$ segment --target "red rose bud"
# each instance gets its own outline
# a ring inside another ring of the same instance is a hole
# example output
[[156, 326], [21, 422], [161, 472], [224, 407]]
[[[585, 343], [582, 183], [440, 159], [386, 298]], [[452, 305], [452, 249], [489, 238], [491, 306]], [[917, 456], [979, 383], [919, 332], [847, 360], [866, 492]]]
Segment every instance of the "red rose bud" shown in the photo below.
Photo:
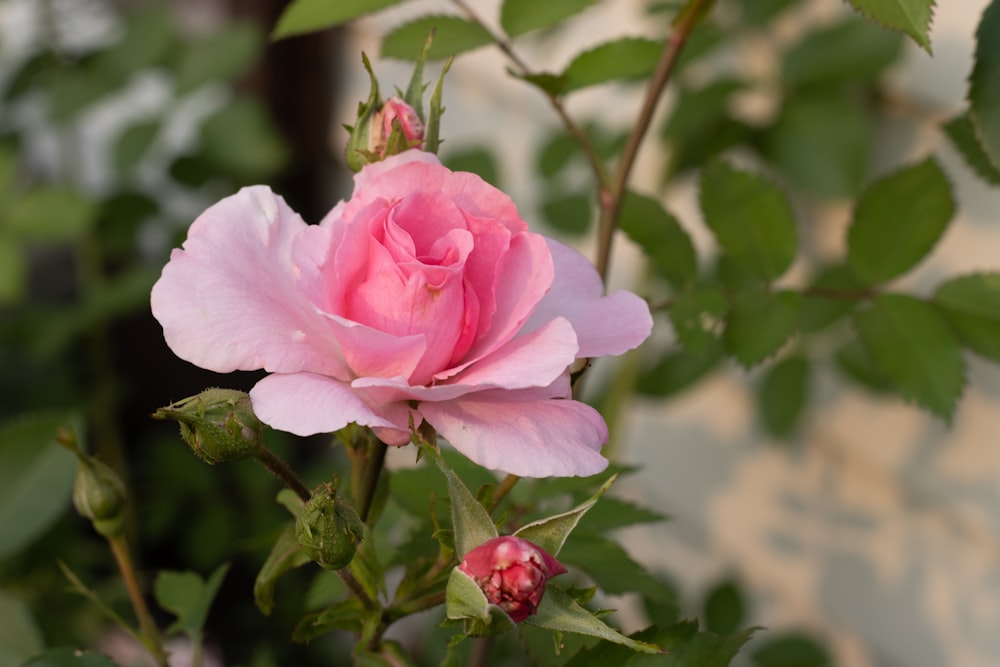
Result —
[[535, 613], [543, 596], [547, 580], [568, 570], [555, 558], [533, 543], [515, 536], [503, 536], [489, 540], [466, 554], [459, 568], [476, 582], [490, 603], [498, 606], [506, 612], [514, 622], [520, 622]]
[[369, 152], [381, 158], [400, 153], [411, 148], [419, 147], [424, 140], [425, 128], [415, 109], [398, 97], [393, 97], [386, 101], [379, 111], [374, 114], [369, 131]]

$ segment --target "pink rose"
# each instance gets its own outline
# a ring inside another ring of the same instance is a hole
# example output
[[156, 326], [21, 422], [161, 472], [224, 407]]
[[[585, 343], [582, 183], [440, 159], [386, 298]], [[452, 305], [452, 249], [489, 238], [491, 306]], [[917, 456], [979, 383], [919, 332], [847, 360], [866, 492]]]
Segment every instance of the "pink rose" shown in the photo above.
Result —
[[458, 567], [476, 582], [490, 603], [500, 607], [517, 623], [534, 614], [543, 596], [547, 580], [568, 570], [555, 558], [533, 543], [515, 536], [502, 536], [490, 540], [468, 552]]
[[376, 113], [372, 119], [369, 132], [369, 151], [384, 158], [387, 142], [391, 134], [393, 121], [399, 121], [403, 135], [412, 147], [419, 147], [423, 141], [425, 130], [424, 126], [415, 110], [400, 98], [394, 96], [385, 102], [381, 109]]
[[449, 171], [431, 154], [412, 150], [367, 166], [356, 175], [353, 198], [336, 206], [319, 225], [308, 226], [277, 196], [264, 186], [246, 188], [212, 206], [193, 223], [183, 249], [175, 249], [152, 293], [151, 304], [170, 348], [183, 359], [216, 372], [263, 369], [270, 373], [250, 391], [255, 414], [271, 427], [300, 435], [333, 432], [352, 422], [371, 427], [389, 445], [407, 444], [411, 424], [427, 421], [456, 448], [481, 466], [524, 476], [588, 475], [601, 471], [608, 462], [598, 452], [608, 436], [605, 422], [593, 408], [571, 399], [568, 367], [578, 358], [621, 353], [640, 344], [652, 330], [647, 304], [625, 290], [604, 297], [602, 283], [588, 260], [568, 247], [530, 232], [508, 197], [473, 174]]

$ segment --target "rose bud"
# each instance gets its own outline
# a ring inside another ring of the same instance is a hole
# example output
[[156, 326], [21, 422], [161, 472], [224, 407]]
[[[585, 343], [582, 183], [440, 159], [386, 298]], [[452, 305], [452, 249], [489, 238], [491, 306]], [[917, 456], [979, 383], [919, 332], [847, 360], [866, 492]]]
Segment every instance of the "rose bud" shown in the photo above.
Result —
[[459, 566], [460, 570], [472, 578], [478, 585], [490, 603], [498, 606], [506, 612], [514, 622], [520, 622], [535, 613], [543, 596], [547, 580], [568, 570], [555, 558], [533, 543], [515, 536], [502, 536], [490, 540], [468, 552]]
[[263, 426], [253, 412], [249, 396], [242, 391], [216, 388], [210, 388], [195, 396], [184, 399], [154, 412], [153, 417], [159, 419], [173, 419], [179, 422], [181, 435], [198, 457], [212, 465], [222, 461], [234, 461], [252, 456], [260, 449], [263, 439]]
[[411, 148], [420, 147], [424, 138], [425, 128], [415, 109], [398, 97], [394, 96], [385, 102], [381, 109], [373, 115], [369, 136], [369, 151], [382, 158], [403, 152]]
[[337, 570], [347, 566], [351, 561], [363, 536], [363, 525], [357, 513], [351, 505], [336, 496], [336, 489], [331, 484], [323, 484], [314, 490], [310, 499], [303, 507], [296, 520], [295, 529], [297, 541], [305, 553], [313, 560], [326, 569]]
[[119, 476], [106, 464], [92, 456], [76, 451], [78, 462], [73, 489], [73, 503], [79, 514], [90, 520], [98, 533], [109, 538], [118, 536], [123, 532], [125, 520], [125, 486]]

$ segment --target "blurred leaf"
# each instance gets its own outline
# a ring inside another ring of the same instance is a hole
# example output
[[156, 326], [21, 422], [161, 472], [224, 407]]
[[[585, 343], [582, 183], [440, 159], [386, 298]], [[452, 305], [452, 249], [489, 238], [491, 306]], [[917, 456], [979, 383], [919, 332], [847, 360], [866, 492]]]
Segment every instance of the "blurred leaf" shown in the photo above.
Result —
[[209, 159], [202, 155], [187, 155], [179, 157], [172, 162], [169, 168], [169, 175], [180, 184], [195, 188], [201, 187], [217, 174]]
[[793, 633], [789, 633], [769, 639], [757, 647], [750, 653], [756, 667], [832, 667], [833, 663], [827, 649], [816, 641], [804, 635]]
[[593, 203], [590, 195], [579, 193], [564, 195], [554, 195], [547, 198], [542, 204], [542, 211], [546, 222], [554, 229], [565, 234], [573, 236], [581, 236], [587, 233], [591, 227]]
[[746, 367], [753, 366], [778, 351], [788, 338], [795, 332], [802, 301], [801, 293], [793, 291], [746, 290], [733, 295], [723, 338], [730, 353]]
[[722, 325], [728, 306], [725, 296], [721, 290], [713, 287], [706, 287], [691, 291], [687, 291], [676, 294], [669, 308], [669, 315], [678, 339], [685, 348], [692, 351], [703, 349], [707, 345], [717, 341], [722, 331]]
[[675, 285], [682, 286], [694, 280], [697, 273], [697, 256], [691, 239], [674, 216], [667, 211], [660, 202], [652, 198], [628, 191], [623, 202], [619, 225], [633, 241], [640, 245], [659, 273]]
[[932, 303], [939, 307], [962, 343], [975, 352], [994, 361], [1000, 362], [1000, 272], [974, 274], [952, 278], [939, 286], [932, 297]]
[[605, 593], [613, 595], [641, 591], [646, 596], [654, 600], [667, 601], [673, 600], [672, 591], [648, 573], [645, 568], [635, 561], [631, 557], [619, 543], [606, 537], [583, 532], [578, 530], [569, 537], [559, 554], [559, 561], [575, 565], [587, 573], [590, 577]]
[[848, 262], [858, 277], [870, 284], [883, 283], [909, 271], [931, 251], [947, 227], [956, 209], [950, 186], [936, 160], [929, 158], [922, 162], [899, 170], [868, 186], [857, 202], [854, 218], [847, 235]]
[[28, 191], [8, 214], [6, 231], [20, 239], [45, 243], [63, 243], [77, 240], [87, 229], [94, 218], [96, 207], [94, 203], [76, 190], [61, 186], [41, 186]]
[[724, 349], [721, 342], [714, 341], [698, 350], [673, 350], [662, 357], [655, 365], [640, 376], [637, 382], [637, 389], [641, 394], [663, 398], [674, 395], [687, 388], [708, 374], [724, 359]]
[[294, 522], [289, 522], [281, 532], [256, 578], [253, 589], [255, 604], [264, 615], [269, 615], [274, 607], [273, 595], [277, 580], [285, 573], [312, 560], [300, 549], [296, 538]]
[[644, 79], [651, 75], [663, 49], [663, 42], [642, 38], [629, 37], [608, 42], [581, 53], [572, 60], [564, 72], [567, 79], [567, 92], [616, 80], [631, 80]]
[[120, 177], [127, 176], [127, 172], [135, 166], [142, 158], [153, 144], [160, 131], [160, 123], [156, 121], [148, 121], [132, 125], [122, 132], [114, 146], [112, 159], [116, 172]]
[[709, 591], [704, 602], [704, 614], [708, 631], [721, 635], [726, 635], [736, 632], [744, 621], [745, 611], [745, 602], [742, 592], [736, 582], [731, 580], [727, 580], [718, 583]]
[[28, 268], [26, 256], [21, 246], [8, 237], [0, 234], [0, 306], [16, 303], [23, 298], [27, 285]]
[[508, 68], [508, 74], [514, 77], [522, 80], [538, 88], [544, 92], [556, 96], [560, 96], [565, 93], [569, 81], [565, 75], [558, 75], [545, 72], [524, 74]]
[[76, 416], [65, 412], [28, 413], [0, 424], [0, 560], [8, 557], [25, 547], [51, 526], [68, 507], [76, 469], [76, 460], [72, 453], [56, 443], [57, 428], [75, 427]]
[[489, 150], [485, 148], [472, 147], [452, 153], [448, 153], [443, 160], [444, 164], [454, 171], [465, 171], [477, 174], [486, 181], [496, 187], [500, 185], [499, 170], [495, 155]]
[[0, 665], [7, 666], [21, 665], [29, 658], [42, 651], [44, 647], [42, 635], [27, 605], [20, 599], [0, 590], [0, 619], [4, 619], [0, 626]]
[[154, 589], [155, 596], [160, 607], [172, 613], [178, 617], [174, 624], [168, 629], [168, 633], [180, 630], [190, 635], [198, 636], [204, 627], [208, 612], [229, 568], [229, 563], [218, 566], [206, 582], [200, 575], [193, 572], [180, 572], [160, 571], [156, 579]]
[[228, 24], [216, 32], [200, 39], [189, 41], [180, 53], [176, 68], [175, 86], [178, 94], [182, 95], [210, 82], [219, 80], [230, 81], [247, 71], [260, 54], [263, 44], [263, 35], [259, 26], [251, 21], [236, 21]]
[[954, 146], [962, 155], [966, 163], [982, 180], [994, 185], [1000, 184], [1000, 171], [991, 162], [979, 140], [968, 112], [955, 117], [941, 126]]
[[543, 176], [550, 179], [560, 172], [567, 166], [572, 164], [572, 159], [579, 151], [578, 143], [567, 132], [560, 130], [551, 134], [542, 146], [538, 156], [538, 169]]
[[[432, 504], [436, 515], [443, 520], [449, 519], [448, 485], [447, 480], [433, 465], [423, 464], [415, 467], [396, 470], [390, 478], [390, 492], [403, 510], [419, 519], [427, 517]], [[496, 479], [489, 471], [474, 464], [465, 457], [452, 450], [441, 452], [444, 458], [461, 479], [472, 488], [479, 488], [486, 484], [496, 483]]]
[[849, 0], [855, 10], [881, 25], [908, 35], [929, 54], [931, 53], [929, 34], [934, 4], [934, 0]]
[[605, 496], [596, 504], [580, 519], [578, 526], [581, 531], [592, 533], [603, 533], [634, 525], [660, 522], [666, 519], [665, 515], [630, 502], [613, 496]]
[[81, 67], [73, 69], [61, 69], [53, 73], [48, 85], [50, 95], [49, 106], [49, 114], [52, 124], [62, 125], [88, 109], [91, 105], [116, 92], [123, 83], [92, 67], [88, 68]]
[[772, 183], [759, 175], [736, 169], [719, 160], [705, 167], [702, 175], [699, 201], [707, 226], [711, 229], [723, 250], [731, 259], [763, 278], [770, 280], [781, 276], [793, 262], [797, 248], [797, 234], [792, 210], [783, 193]]
[[812, 333], [824, 329], [851, 311], [857, 302], [865, 293], [865, 287], [847, 266], [838, 264], [824, 268], [817, 274], [803, 294], [803, 302], [798, 327], [803, 333]]
[[834, 359], [839, 369], [846, 375], [870, 390], [879, 394], [890, 392], [893, 388], [891, 382], [882, 371], [877, 368], [866, 350], [858, 339], [853, 339], [836, 351]]
[[634, 651], [644, 653], [662, 653], [660, 648], [650, 643], [632, 639], [623, 635], [609, 626], [575, 602], [571, 596], [555, 587], [550, 585], [539, 605], [536, 614], [527, 618], [524, 622], [551, 630], [592, 636], [626, 646]]
[[770, 22], [775, 16], [789, 7], [800, 2], [800, 0], [740, 0], [740, 4], [742, 8], [742, 15], [744, 23], [756, 26], [764, 26]]
[[500, 23], [504, 30], [509, 36], [514, 37], [534, 30], [551, 27], [595, 4], [599, 0], [549, 0], [545, 2], [538, 2], [534, 0], [505, 0], [501, 8]]
[[853, 17], [830, 27], [826, 27], [807, 34], [784, 54], [782, 65], [782, 77], [785, 87], [796, 88], [808, 85], [829, 86], [844, 83], [856, 84], [875, 79], [902, 54], [902, 35], [886, 31], [867, 21]]
[[373, 599], [377, 599], [380, 594], [385, 592], [386, 587], [385, 578], [385, 570], [377, 555], [374, 535], [367, 525], [365, 525], [363, 539], [349, 565], [350, 570], [367, 594]]
[[174, 44], [173, 20], [170, 7], [165, 4], [151, 3], [136, 6], [128, 12], [122, 32], [122, 39], [98, 56], [96, 66], [110, 77], [123, 82], [128, 75], [164, 63], [170, 55]]
[[43, 653], [25, 662], [21, 667], [117, 667], [117, 665], [105, 656], [72, 648], [57, 648], [47, 650]]
[[582, 649], [565, 667], [645, 667], [649, 665], [660, 667], [726, 667], [752, 635], [753, 629], [726, 636], [720, 636], [705, 632], [698, 632], [698, 621], [682, 621], [666, 628], [652, 627], [631, 636], [636, 639], [654, 643], [665, 650], [665, 655], [651, 657], [636, 653], [627, 648], [608, 643], [600, 643], [591, 648]]
[[297, 625], [292, 636], [292, 640], [298, 642], [307, 642], [331, 631], [337, 629], [345, 630], [357, 633], [361, 632], [366, 612], [359, 598], [351, 596], [322, 611], [305, 616]]
[[875, 298], [870, 307], [854, 311], [854, 321], [862, 343], [876, 365], [892, 381], [897, 392], [907, 399], [932, 412], [949, 422], [964, 383], [964, 365], [959, 345], [941, 314], [930, 305], [913, 297], [897, 294], [881, 294]]
[[428, 53], [428, 60], [442, 59], [494, 43], [489, 32], [479, 24], [456, 16], [444, 15], [433, 15], [419, 18], [397, 27], [383, 38], [381, 49], [381, 58], [394, 58], [409, 61], [417, 61], [429, 32], [434, 31], [434, 40]]
[[404, 0], [338, 0], [334, 3], [327, 0], [295, 0], [284, 9], [270, 38], [276, 40], [298, 34], [334, 27], [348, 22], [354, 19], [401, 3]]
[[535, 544], [553, 556], [558, 556], [566, 540], [575, 528], [580, 520], [598, 501], [610, 487], [618, 475], [612, 475], [590, 498], [568, 511], [526, 524], [513, 533], [519, 537]]
[[865, 115], [856, 104], [850, 104], [838, 97], [826, 95], [813, 97], [793, 97], [783, 106], [781, 114], [767, 137], [769, 157], [790, 182], [814, 194], [824, 197], [842, 197], [855, 195], [861, 187], [867, 169], [871, 139], [871, 129]]
[[665, 138], [682, 141], [693, 135], [701, 135], [717, 125], [720, 119], [726, 117], [728, 104], [734, 94], [745, 88], [745, 84], [736, 78], [715, 80], [701, 88], [694, 89], [681, 88], [674, 106], [663, 128], [662, 134]]
[[289, 150], [261, 104], [252, 99], [237, 99], [221, 109], [205, 121], [201, 129], [203, 155], [215, 166], [242, 181], [250, 182], [263, 179], [273, 174], [285, 165], [289, 157]]
[[[775, 436], [784, 437], [793, 431], [808, 400], [809, 388], [810, 364], [805, 358], [792, 356], [780, 361], [770, 368], [764, 378], [759, 392], [759, 406], [761, 419], [768, 432]], [[709, 623], [709, 628], [722, 633]]]
[[969, 78], [968, 98], [970, 105], [969, 115], [984, 150], [994, 168], [1000, 168], [1000, 51], [996, 48], [1000, 39], [1000, 0], [993, 0], [985, 9], [976, 32], [976, 45], [973, 68]]

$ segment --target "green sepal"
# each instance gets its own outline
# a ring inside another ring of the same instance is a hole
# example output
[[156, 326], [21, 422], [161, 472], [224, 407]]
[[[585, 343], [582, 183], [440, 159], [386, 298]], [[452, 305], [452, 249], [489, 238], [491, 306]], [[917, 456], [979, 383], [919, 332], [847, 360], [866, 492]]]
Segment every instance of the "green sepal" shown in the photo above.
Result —
[[499, 607], [489, 603], [485, 595], [473, 579], [459, 568], [454, 568], [450, 574], [446, 591], [446, 615], [449, 620], [462, 621], [465, 636], [494, 636], [507, 633], [517, 626], [509, 615]]
[[451, 515], [454, 531], [454, 543], [456, 554], [460, 560], [466, 553], [491, 539], [498, 537], [498, 532], [489, 514], [472, 493], [450, 467], [435, 447], [425, 442], [420, 442], [424, 452], [431, 456], [447, 479], [451, 509]]
[[425, 127], [424, 150], [432, 153], [437, 154], [441, 142], [440, 137], [440, 120], [444, 110], [442, 103], [442, 94], [444, 78], [453, 63], [454, 57], [448, 59], [443, 67], [431, 96], [429, 103], [430, 107], [429, 114]]
[[611, 486], [617, 478], [617, 473], [609, 477], [593, 496], [576, 507], [566, 512], [529, 523], [517, 530], [514, 535], [531, 542], [553, 556], [557, 556], [569, 535], [583, 516]]
[[414, 109], [422, 123], [426, 120], [423, 110], [423, 102], [422, 100], [425, 87], [423, 80], [423, 75], [429, 51], [432, 44], [435, 31], [431, 30], [427, 35], [419, 56], [416, 61], [412, 75], [403, 99], [408, 105]]
[[352, 171], [357, 172], [372, 160], [366, 155], [369, 149], [370, 127], [373, 114], [380, 110], [383, 105], [383, 101], [380, 95], [378, 83], [368, 56], [362, 52], [362, 62], [370, 77], [371, 89], [367, 102], [359, 103], [357, 120], [350, 130], [350, 135], [347, 145], [345, 156], [346, 163]]

